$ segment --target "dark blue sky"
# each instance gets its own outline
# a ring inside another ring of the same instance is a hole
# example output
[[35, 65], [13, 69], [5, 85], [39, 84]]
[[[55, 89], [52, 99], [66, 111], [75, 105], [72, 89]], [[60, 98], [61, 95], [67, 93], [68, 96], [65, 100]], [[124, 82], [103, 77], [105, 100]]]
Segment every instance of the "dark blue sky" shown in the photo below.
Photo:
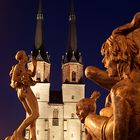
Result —
[[[9, 72], [12, 65], [16, 63], [14, 58], [16, 51], [23, 49], [29, 54], [33, 48], [34, 40], [35, 28], [37, 9], [37, 0], [1, 0], [0, 9], [0, 140], [3, 140], [6, 136], [11, 134], [14, 130], [20, 123], [24, 117], [24, 111], [20, 103], [17, 98], [17, 95], [14, 89], [9, 86], [10, 81]], [[104, 1], [102, 0], [75, 0], [75, 11], [77, 19], [77, 25], [78, 47], [82, 53], [85, 67], [91, 65], [103, 68], [101, 61], [102, 58], [100, 53], [100, 49], [102, 44], [108, 37], [111, 33], [113, 29], [117, 27], [130, 21], [136, 12], [140, 11], [140, 2], [137, 0], [115, 0], [117, 1], [109, 0]], [[67, 47], [68, 25], [69, 0], [43, 0], [43, 10], [45, 21], [45, 33], [46, 51], [48, 51], [51, 56], [51, 81], [52, 85], [51, 88], [55, 90], [61, 88], [61, 57], [65, 52]], [[93, 90], [98, 90], [102, 93], [101, 97], [98, 101], [98, 111], [104, 103], [105, 97], [107, 95], [107, 91], [104, 90], [90, 81], [84, 77], [84, 81], [86, 85], [86, 95], [88, 98]]]

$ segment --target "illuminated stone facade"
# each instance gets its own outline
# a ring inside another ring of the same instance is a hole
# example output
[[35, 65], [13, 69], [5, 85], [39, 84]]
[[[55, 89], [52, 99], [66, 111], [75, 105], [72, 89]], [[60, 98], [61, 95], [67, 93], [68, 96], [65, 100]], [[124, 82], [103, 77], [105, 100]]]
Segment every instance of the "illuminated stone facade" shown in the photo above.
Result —
[[[36, 74], [34, 78], [34, 81], [35, 79], [37, 83], [35, 86], [31, 87], [37, 99], [39, 107], [39, 113], [40, 115], [36, 123], [36, 128], [37, 140], [82, 140], [83, 131], [81, 123], [77, 117], [76, 112], [76, 103], [82, 98], [84, 98], [85, 94], [85, 85], [76, 83], [77, 84], [71, 83], [70, 84], [64, 83], [62, 85], [62, 91], [60, 92], [55, 92], [58, 94], [62, 94], [63, 99], [59, 99], [62, 100], [57, 102], [54, 99], [54, 103], [50, 96], [51, 96], [50, 83], [45, 81], [46, 77], [44, 75], [44, 80], [40, 77], [37, 77], [39, 67], [40, 69], [41, 67], [40, 75], [41, 76], [46, 74], [46, 75], [50, 74], [50, 71], [45, 71], [47, 70], [43, 68], [42, 68], [44, 65], [49, 67], [50, 70], [50, 64], [48, 64], [44, 61], [38, 61], [37, 64], [38, 64]], [[78, 69], [77, 68], [77, 64], [71, 63], [66, 64], [72, 66], [67, 66], [71, 68], [69, 75], [73, 71], [77, 72], [76, 73], [76, 79], [81, 79], [83, 75], [81, 74], [81, 77], [79, 77], [78, 73], [81, 73], [82, 68], [83, 70], [83, 65], [79, 64], [78, 65], [78, 66], [82, 66]], [[26, 138], [30, 138], [30, 135], [28, 129], [26, 131]], [[32, 69], [32, 65], [30, 62], [28, 66], [31, 70]], [[42, 79], [42, 80], [39, 81], [39, 79]], [[63, 70], [62, 68], [62, 72], [63, 74]], [[65, 73], [67, 73], [66, 71], [65, 69]], [[81, 71], [79, 72], [77, 71], [79, 70]], [[46, 80], [49, 81], [49, 80], [50, 79]]]

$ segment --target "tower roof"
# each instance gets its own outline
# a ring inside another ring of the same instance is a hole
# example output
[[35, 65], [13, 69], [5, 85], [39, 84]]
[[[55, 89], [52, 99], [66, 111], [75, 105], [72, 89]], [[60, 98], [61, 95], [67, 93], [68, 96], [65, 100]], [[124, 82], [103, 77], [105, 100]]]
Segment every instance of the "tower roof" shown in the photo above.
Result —
[[[77, 42], [77, 36], [76, 21], [76, 17], [74, 7], [74, 0], [70, 0], [70, 6], [69, 21], [69, 26], [68, 37], [68, 41], [67, 56], [66, 54], [63, 61], [64, 63], [67, 62], [72, 62], [70, 61], [74, 62], [72, 61], [76, 62], [79, 62], [80, 56], [78, 51]], [[66, 59], [67, 61], [64, 60]]]
[[76, 24], [76, 18], [74, 10], [74, 0], [71, 0], [70, 3], [70, 8], [69, 23], [69, 27], [68, 42], [68, 51], [70, 52], [74, 52], [72, 51], [77, 52], [77, 39]]
[[42, 0], [38, 0], [38, 7], [37, 20], [36, 24], [35, 39], [34, 46], [33, 57], [35, 57], [35, 58], [38, 56], [39, 52], [44, 61], [50, 62], [49, 61], [47, 55], [45, 51], [44, 36], [44, 19], [42, 9]]
[[37, 19], [36, 27], [35, 40], [35, 49], [40, 50], [43, 48], [44, 42], [44, 30], [43, 32], [44, 28], [43, 25], [44, 27], [43, 23], [44, 25], [43, 20], [44, 20], [42, 10], [42, 0], [39, 0], [38, 10]]

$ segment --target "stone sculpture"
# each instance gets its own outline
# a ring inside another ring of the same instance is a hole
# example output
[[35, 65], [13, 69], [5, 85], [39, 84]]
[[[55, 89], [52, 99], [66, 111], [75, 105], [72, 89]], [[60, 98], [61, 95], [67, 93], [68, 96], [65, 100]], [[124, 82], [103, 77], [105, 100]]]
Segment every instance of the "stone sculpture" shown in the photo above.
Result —
[[95, 108], [97, 96], [97, 92], [94, 92], [91, 99], [83, 99], [78, 102], [76, 107], [78, 116], [81, 121], [85, 126], [85, 140], [140, 140], [140, 13], [136, 13], [134, 17], [130, 23], [121, 26], [117, 28], [113, 31], [111, 35], [105, 42], [102, 46], [101, 52], [104, 57], [102, 61], [104, 65], [107, 70], [104, 71], [92, 66], [88, 66], [85, 71], [86, 77], [101, 86], [109, 90], [110, 92], [106, 98], [105, 108], [101, 109], [98, 116], [95, 112]]
[[11, 72], [10, 70], [11, 82], [10, 86], [15, 89], [16, 89], [18, 97], [23, 106], [25, 110], [28, 114], [28, 118], [27, 116], [20, 125], [14, 132], [12, 136], [8, 136], [5, 140], [26, 140], [24, 137], [24, 133], [25, 129], [29, 126], [31, 138], [30, 140], [36, 140], [36, 133], [35, 129], [36, 123], [36, 119], [38, 118], [39, 114], [39, 112], [37, 100], [30, 87], [31, 86], [35, 85], [35, 83], [32, 79], [35, 75], [37, 62], [33, 59], [32, 63], [34, 68], [33, 67], [33, 71], [29, 70], [27, 67], [28, 58], [25, 52], [26, 51], [20, 50], [22, 51], [18, 51], [15, 57], [18, 62], [14, 67], [13, 65]]

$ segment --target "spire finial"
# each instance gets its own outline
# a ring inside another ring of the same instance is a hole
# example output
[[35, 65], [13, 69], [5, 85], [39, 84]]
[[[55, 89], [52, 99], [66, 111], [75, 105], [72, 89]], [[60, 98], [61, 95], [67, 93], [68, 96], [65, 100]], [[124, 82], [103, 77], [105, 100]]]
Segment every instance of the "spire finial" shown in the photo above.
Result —
[[42, 7], [42, 0], [38, 0], [38, 9], [37, 20], [43, 20]]
[[42, 0], [39, 0], [38, 11], [38, 13], [42, 13]]
[[42, 6], [42, 0], [38, 0], [38, 7], [37, 22], [36, 27], [35, 42], [35, 47], [37, 50], [41, 49], [42, 46], [44, 42], [42, 41], [44, 41], [43, 36], [44, 38], [43, 33], [43, 21]]
[[76, 18], [74, 10], [74, 0], [71, 0], [70, 3], [70, 10], [69, 21], [74, 20], [76, 20]]
[[71, 0], [70, 7], [70, 14], [72, 15], [76, 14], [74, 12], [74, 0]]

